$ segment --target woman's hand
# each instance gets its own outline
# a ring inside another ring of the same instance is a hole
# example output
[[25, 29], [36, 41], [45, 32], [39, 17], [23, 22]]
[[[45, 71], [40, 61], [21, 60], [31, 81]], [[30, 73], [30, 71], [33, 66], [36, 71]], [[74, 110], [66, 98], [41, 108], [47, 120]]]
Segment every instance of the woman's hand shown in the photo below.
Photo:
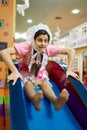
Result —
[[7, 81], [8, 82], [12, 80], [13, 81], [12, 85], [15, 85], [16, 82], [19, 77], [22, 81], [23, 79], [22, 75], [18, 72], [16, 71], [17, 72], [12, 72], [9, 76], [8, 74]]
[[76, 79], [79, 80], [79, 76], [75, 73], [72, 71], [68, 71], [67, 69], [66, 76], [66, 77], [71, 76]]

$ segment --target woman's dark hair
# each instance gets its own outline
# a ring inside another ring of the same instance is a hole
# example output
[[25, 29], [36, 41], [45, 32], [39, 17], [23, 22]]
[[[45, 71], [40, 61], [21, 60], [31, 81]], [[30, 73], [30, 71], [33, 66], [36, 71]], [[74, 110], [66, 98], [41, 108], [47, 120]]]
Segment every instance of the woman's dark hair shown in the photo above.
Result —
[[[41, 64], [39, 64], [33, 63], [30, 70], [30, 74], [32, 75], [32, 74], [36, 76], [37, 76], [39, 69], [40, 71]], [[37, 37], [41, 35], [47, 35], [48, 37], [48, 43], [50, 39], [50, 36], [47, 32], [46, 30], [40, 30], [36, 32], [34, 36], [34, 40], [36, 40]], [[37, 54], [34, 60], [36, 61], [39, 60], [40, 62], [41, 63], [42, 63], [43, 57], [44, 56], [40, 53], [38, 54]], [[34, 49], [34, 51], [35, 51], [35, 50]], [[35, 53], [34, 52], [34, 54], [35, 54]]]
[[[34, 63], [33, 63], [30, 70], [30, 74], [32, 75], [32, 74], [36, 76], [37, 76], [39, 70], [41, 66], [41, 64]], [[36, 62], [37, 60], [40, 61], [40, 63], [42, 63], [43, 56], [40, 52], [39, 55], [38, 53], [34, 59]], [[34, 51], [35, 51], [35, 50], [34, 49]]]
[[37, 37], [41, 35], [47, 35], [48, 37], [48, 43], [50, 39], [50, 36], [46, 30], [39, 30], [35, 33], [34, 38], [35, 41]]

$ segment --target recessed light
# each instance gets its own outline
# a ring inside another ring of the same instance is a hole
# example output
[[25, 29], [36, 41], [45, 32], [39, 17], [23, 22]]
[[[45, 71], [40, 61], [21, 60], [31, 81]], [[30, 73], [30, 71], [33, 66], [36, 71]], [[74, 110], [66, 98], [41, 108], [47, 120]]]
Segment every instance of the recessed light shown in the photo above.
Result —
[[27, 21], [28, 23], [32, 23], [32, 19], [28, 19]]
[[76, 14], [77, 14], [81, 11], [78, 9], [73, 9], [71, 12], [71, 13]]

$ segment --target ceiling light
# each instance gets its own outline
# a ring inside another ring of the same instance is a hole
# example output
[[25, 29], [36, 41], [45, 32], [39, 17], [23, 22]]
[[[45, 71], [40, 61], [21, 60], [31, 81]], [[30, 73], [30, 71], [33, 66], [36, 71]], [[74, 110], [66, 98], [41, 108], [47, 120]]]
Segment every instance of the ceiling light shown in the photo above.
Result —
[[73, 9], [71, 12], [74, 14], [77, 14], [81, 11], [78, 9]]
[[32, 19], [28, 19], [27, 21], [28, 23], [32, 23]]
[[21, 38], [26, 39], [26, 33], [23, 33], [21, 36]]
[[21, 34], [17, 32], [15, 34], [15, 39], [20, 39], [21, 38]]
[[26, 33], [23, 33], [21, 34], [17, 32], [15, 34], [15, 39], [26, 39]]

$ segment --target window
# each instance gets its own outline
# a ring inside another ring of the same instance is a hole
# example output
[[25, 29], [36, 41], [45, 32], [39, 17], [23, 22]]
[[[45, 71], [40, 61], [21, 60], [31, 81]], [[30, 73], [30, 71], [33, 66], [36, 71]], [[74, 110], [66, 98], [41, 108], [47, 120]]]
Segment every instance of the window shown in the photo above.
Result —
[[78, 58], [74, 58], [73, 70], [75, 71], [78, 70]]
[[0, 29], [4, 27], [4, 21], [2, 20], [0, 20]]
[[[7, 43], [3, 42], [0, 42], [0, 50], [2, 50], [6, 48], [7, 48]], [[1, 57], [0, 56], [0, 61], [2, 61]]]
[[8, 0], [0, 0], [0, 5], [7, 5], [8, 4]]

